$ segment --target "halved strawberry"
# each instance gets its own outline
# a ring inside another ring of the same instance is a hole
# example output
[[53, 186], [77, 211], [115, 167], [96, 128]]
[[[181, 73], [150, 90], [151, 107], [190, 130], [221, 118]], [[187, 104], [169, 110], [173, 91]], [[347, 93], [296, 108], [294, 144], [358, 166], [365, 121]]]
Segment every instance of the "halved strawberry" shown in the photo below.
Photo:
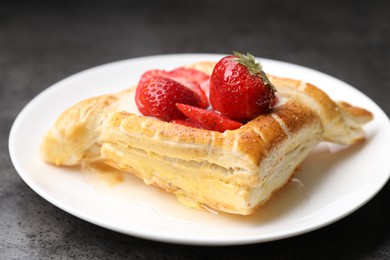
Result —
[[170, 72], [172, 76], [176, 77], [180, 77], [189, 79], [198, 83], [203, 91], [205, 93], [208, 98], [209, 95], [210, 77], [211, 76], [203, 72], [192, 68], [180, 67], [175, 69]]
[[150, 116], [154, 116], [162, 120], [167, 121], [180, 118], [184, 118], [184, 115], [176, 108], [176, 103], [183, 103], [195, 106], [199, 106], [202, 102], [198, 94], [174, 80], [170, 78], [158, 76], [152, 76], [140, 82], [136, 90], [135, 100], [139, 110], [143, 115]]
[[238, 122], [232, 120], [214, 111], [202, 109], [202, 108], [192, 106], [187, 104], [177, 103], [176, 105], [178, 109], [186, 116], [190, 119], [198, 124], [204, 129], [216, 131], [223, 132], [227, 130], [233, 130], [238, 128], [242, 126], [242, 124]]
[[206, 108], [209, 106], [208, 98], [205, 93], [202, 87], [209, 89], [209, 82], [210, 76], [200, 71], [193, 69], [189, 69], [182, 67], [177, 68], [172, 71], [160, 70], [151, 70], [147, 71], [142, 75], [140, 79], [139, 84], [143, 84], [144, 81], [151, 77], [156, 76], [160, 76], [169, 78], [174, 80], [186, 87], [192, 90], [198, 94], [201, 100], [199, 107]]
[[154, 69], [153, 70], [149, 70], [145, 72], [142, 74], [138, 83], [138, 85], [142, 84], [148, 79], [155, 76], [168, 77], [169, 77], [169, 72], [164, 70]]
[[195, 81], [190, 81], [192, 80], [182, 77], [180, 77], [170, 76], [170, 78], [176, 81], [192, 90], [199, 95], [200, 99], [201, 103], [200, 101], [199, 107], [203, 108], [207, 108], [209, 105], [208, 99], [204, 92], [201, 88], [199, 84]]

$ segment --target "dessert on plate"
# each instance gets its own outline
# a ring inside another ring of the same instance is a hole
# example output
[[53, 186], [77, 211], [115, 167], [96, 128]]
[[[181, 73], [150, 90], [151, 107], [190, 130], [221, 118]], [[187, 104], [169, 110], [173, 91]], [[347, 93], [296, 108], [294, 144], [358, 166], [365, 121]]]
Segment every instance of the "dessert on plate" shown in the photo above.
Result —
[[283, 78], [265, 73], [257, 60], [250, 54], [233, 53], [217, 62], [199, 62], [169, 71], [156, 69], [147, 71], [142, 75], [137, 86], [115, 93], [91, 98], [77, 103], [62, 113], [43, 138], [41, 145], [41, 154], [44, 161], [59, 166], [84, 165], [99, 162], [118, 170], [136, 175], [147, 184], [152, 184], [174, 194], [181, 202], [190, 207], [205, 208], [236, 214], [248, 215], [267, 202], [273, 193], [287, 185], [299, 165], [318, 143], [325, 141], [350, 145], [364, 140], [363, 125], [373, 118], [369, 111], [346, 103], [333, 101], [328, 95], [314, 85], [298, 80]]

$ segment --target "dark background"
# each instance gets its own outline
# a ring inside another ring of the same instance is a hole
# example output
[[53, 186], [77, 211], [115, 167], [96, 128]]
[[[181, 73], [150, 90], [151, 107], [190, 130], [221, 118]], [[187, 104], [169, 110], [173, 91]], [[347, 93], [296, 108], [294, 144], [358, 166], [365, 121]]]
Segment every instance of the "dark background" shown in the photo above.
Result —
[[390, 6], [389, 1], [285, 1], [208, 1], [171, 1], [54, 1], [50, 2], [2, 1], [0, 7], [0, 258], [44, 259], [48, 258], [145, 259], [203, 259], [213, 258], [228, 259], [251, 258], [274, 259], [390, 259], [390, 188], [389, 184], [373, 199], [359, 210], [338, 222], [316, 231], [296, 237], [268, 243], [227, 247], [199, 247], [176, 245], [150, 241], [116, 233], [91, 224], [66, 213], [45, 201], [30, 189], [20, 178], [13, 167], [8, 154], [8, 137], [11, 126], [18, 113], [33, 97], [52, 84], [72, 74], [91, 67], [113, 61], [148, 55], [176, 53], [230, 53], [234, 50], [248, 51], [258, 56], [290, 62], [313, 68], [343, 80], [365, 93], [390, 116], [390, 105], [387, 98], [390, 93]]

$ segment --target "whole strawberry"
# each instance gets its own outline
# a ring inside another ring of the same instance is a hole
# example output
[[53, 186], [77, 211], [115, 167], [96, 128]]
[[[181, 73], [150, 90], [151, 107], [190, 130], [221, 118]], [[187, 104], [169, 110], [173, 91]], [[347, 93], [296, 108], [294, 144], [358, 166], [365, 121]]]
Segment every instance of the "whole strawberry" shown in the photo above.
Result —
[[243, 122], [248, 121], [261, 114], [269, 112], [274, 102], [276, 90], [267, 77], [260, 64], [255, 60], [254, 56], [248, 53], [245, 55], [234, 51], [234, 55], [222, 58], [216, 65], [211, 76], [210, 85], [210, 102], [214, 110], [218, 111], [223, 115], [235, 120]]
[[175, 119], [184, 118], [184, 115], [176, 108], [176, 103], [182, 103], [197, 106], [201, 105], [202, 101], [199, 95], [191, 89], [170, 78], [159, 76], [151, 76], [146, 79], [139, 82], [136, 91], [135, 100], [139, 110], [144, 116], [153, 116], [165, 121], [169, 121]]

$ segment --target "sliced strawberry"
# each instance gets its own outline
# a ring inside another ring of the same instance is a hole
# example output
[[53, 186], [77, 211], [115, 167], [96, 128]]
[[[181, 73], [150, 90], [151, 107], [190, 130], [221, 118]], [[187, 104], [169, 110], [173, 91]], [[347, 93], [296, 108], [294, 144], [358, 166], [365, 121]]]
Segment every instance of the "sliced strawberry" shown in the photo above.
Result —
[[192, 81], [186, 78], [173, 76], [170, 76], [170, 78], [189, 88], [199, 95], [201, 102], [199, 105], [199, 107], [203, 108], [207, 108], [209, 105], [208, 99], [204, 92], [196, 81]]
[[209, 95], [210, 77], [211, 76], [201, 71], [195, 69], [182, 67], [180, 67], [175, 69], [170, 72], [172, 76], [190, 79], [191, 80], [197, 82], [208, 98]]
[[149, 70], [145, 72], [142, 74], [138, 84], [142, 84], [148, 79], [155, 76], [168, 77], [169, 77], [170, 72], [163, 70], [155, 69], [153, 70]]
[[143, 115], [150, 116], [154, 116], [162, 120], [167, 121], [179, 118], [184, 118], [184, 116], [177, 108], [175, 104], [181, 102], [179, 103], [189, 104], [195, 106], [199, 106], [202, 102], [198, 94], [174, 80], [166, 77], [156, 76], [151, 76], [140, 82], [136, 91], [135, 100], [139, 110]]
[[199, 107], [203, 108], [207, 108], [209, 105], [208, 98], [202, 88], [201, 89], [201, 84], [205, 85], [205, 80], [204, 75], [208, 77], [207, 84], [207, 89], [209, 86], [209, 79], [210, 77], [202, 72], [192, 69], [179, 68], [172, 71], [160, 70], [151, 70], [147, 71], [142, 75], [140, 79], [139, 84], [143, 84], [144, 81], [151, 77], [156, 76], [160, 76], [170, 78], [178, 82], [184, 86], [192, 90], [200, 96], [201, 102]]
[[196, 122], [189, 118], [185, 118], [187, 119], [175, 119], [170, 121], [170, 122], [182, 125], [189, 127], [199, 128], [203, 128], [202, 125], [201, 125], [197, 122]]
[[242, 126], [242, 124], [238, 122], [232, 120], [214, 111], [207, 110], [189, 105], [185, 104], [177, 103], [176, 106], [182, 113], [193, 121], [201, 125], [204, 129], [222, 132], [226, 130], [233, 130], [238, 128]]

